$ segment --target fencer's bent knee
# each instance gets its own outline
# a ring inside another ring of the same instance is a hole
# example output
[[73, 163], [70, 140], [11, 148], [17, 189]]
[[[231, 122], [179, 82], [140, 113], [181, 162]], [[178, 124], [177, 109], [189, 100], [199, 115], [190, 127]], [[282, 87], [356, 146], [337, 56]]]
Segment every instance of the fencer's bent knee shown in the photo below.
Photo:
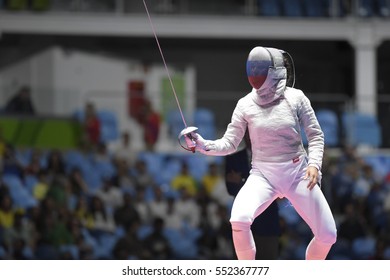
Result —
[[233, 231], [249, 231], [251, 226], [251, 224], [247, 222], [233, 221], [232, 220], [230, 221], [231, 225]]
[[323, 232], [318, 236], [316, 236], [316, 239], [321, 242], [324, 243], [329, 244], [333, 244], [336, 242], [337, 238], [337, 231], [336, 227], [333, 228]]

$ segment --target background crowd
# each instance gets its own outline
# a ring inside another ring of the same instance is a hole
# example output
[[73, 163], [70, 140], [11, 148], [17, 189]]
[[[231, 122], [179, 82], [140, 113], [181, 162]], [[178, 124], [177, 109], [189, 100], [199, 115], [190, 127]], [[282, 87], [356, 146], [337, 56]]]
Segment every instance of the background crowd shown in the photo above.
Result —
[[[234, 259], [229, 218], [232, 198], [226, 191], [223, 159], [188, 153], [159, 153], [146, 149], [138, 152], [132, 148], [131, 132], [124, 132], [119, 145], [109, 148], [105, 144], [96, 140], [98, 130], [85, 127], [86, 139], [92, 143], [71, 151], [27, 149], [17, 148], [0, 137], [1, 178], [0, 195], [0, 258], [5, 259]], [[385, 156], [381, 165], [359, 155], [354, 147], [345, 147], [337, 154], [325, 152], [322, 187], [336, 218], [338, 229], [338, 239], [329, 255], [330, 259], [390, 259], [390, 174]], [[278, 200], [281, 230], [279, 259], [303, 259], [305, 246], [312, 235], [310, 230], [287, 201]]]

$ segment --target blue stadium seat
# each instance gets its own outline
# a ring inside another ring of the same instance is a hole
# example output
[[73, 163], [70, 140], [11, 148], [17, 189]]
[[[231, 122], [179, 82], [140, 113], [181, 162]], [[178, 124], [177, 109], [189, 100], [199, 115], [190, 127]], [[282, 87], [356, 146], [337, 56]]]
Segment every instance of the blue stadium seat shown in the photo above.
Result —
[[390, 15], [390, 2], [387, 0], [378, 0], [378, 14], [381, 16], [385, 17], [389, 17]]
[[198, 181], [200, 181], [204, 175], [208, 172], [208, 165], [209, 167], [208, 157], [204, 155], [200, 154], [196, 154], [194, 155], [192, 154], [186, 158], [186, 162], [187, 162], [190, 174]]
[[366, 260], [373, 256], [375, 254], [376, 244], [376, 239], [372, 237], [364, 237], [360, 238], [357, 238], [353, 240], [352, 245], [352, 252], [355, 259]]
[[144, 161], [146, 163], [147, 169], [150, 174], [155, 177], [159, 177], [163, 168], [165, 161], [165, 155], [161, 153], [150, 152], [146, 151], [142, 151], [138, 153], [138, 155], [137, 159]]
[[301, 0], [282, 0], [282, 3], [283, 15], [289, 17], [302, 17], [304, 16], [302, 2], [301, 4]]
[[375, 9], [374, 2], [376, 1], [368, 0], [358, 0], [358, 15], [362, 16], [363, 17], [372, 17], [375, 13]]
[[214, 124], [215, 122], [215, 118], [214, 113], [210, 110], [206, 108], [197, 108], [194, 113], [194, 121], [195, 125], [210, 124]]
[[85, 118], [85, 114], [83, 110], [79, 109], [77, 110], [75, 110], [72, 115], [73, 118], [80, 122], [83, 122]]
[[306, 16], [311, 17], [323, 17], [327, 15], [329, 7], [329, 3], [328, 1], [320, 0], [303, 0], [303, 5], [305, 13]]
[[315, 112], [316, 116], [321, 127], [324, 133], [325, 145], [331, 147], [335, 147], [339, 145], [339, 121], [336, 113], [331, 110], [326, 109], [322, 109]]
[[59, 252], [63, 254], [64, 253], [70, 253], [70, 254], [74, 261], [79, 259], [79, 247], [78, 249], [77, 245], [70, 244], [68, 245], [61, 245], [59, 248]]
[[278, 0], [258, 0], [259, 15], [264, 16], [278, 17], [282, 15], [281, 10], [281, 6]]
[[170, 184], [171, 180], [180, 172], [181, 168], [181, 162], [180, 160], [176, 158], [174, 158], [167, 160], [167, 161], [164, 165], [162, 171], [161, 169], [161, 174], [159, 177], [161, 181], [157, 183], [162, 184]]
[[376, 148], [380, 147], [382, 143], [382, 133], [380, 125], [376, 117], [371, 115], [356, 112], [354, 113], [343, 113], [342, 118], [342, 125], [345, 135], [347, 143], [355, 146], [364, 145]]
[[32, 175], [26, 175], [24, 178], [24, 184], [27, 190], [31, 193], [33, 192], [33, 189], [36, 184], [37, 184], [38, 180], [38, 178], [36, 176]]
[[114, 112], [113, 112], [106, 110], [99, 110], [97, 113], [99, 119], [101, 123], [101, 141], [103, 142], [107, 142], [117, 140], [119, 137], [119, 130], [117, 117]]
[[24, 183], [20, 177], [12, 175], [5, 175], [2, 177], [2, 181], [8, 186], [12, 200], [13, 200], [14, 204], [17, 208], [26, 209], [33, 207], [37, 205], [37, 201], [27, 189], [24, 184]]
[[208, 139], [215, 139], [216, 133], [215, 117], [213, 112], [211, 110], [204, 108], [199, 108], [195, 110], [194, 115], [194, 125], [200, 130], [198, 131], [202, 136], [203, 138]]
[[[177, 139], [177, 138], [182, 130], [185, 128], [181, 114], [179, 110], [173, 110], [168, 113], [166, 121], [168, 126], [168, 130], [169, 134], [173, 139]], [[185, 113], [184, 116], [185, 120], [187, 120], [189, 119], [187, 115]]]
[[365, 155], [361, 158], [363, 158], [364, 162], [372, 167], [375, 175], [376, 175], [378, 179], [383, 179], [388, 173], [390, 169], [389, 167], [388, 160], [386, 157], [379, 155]]

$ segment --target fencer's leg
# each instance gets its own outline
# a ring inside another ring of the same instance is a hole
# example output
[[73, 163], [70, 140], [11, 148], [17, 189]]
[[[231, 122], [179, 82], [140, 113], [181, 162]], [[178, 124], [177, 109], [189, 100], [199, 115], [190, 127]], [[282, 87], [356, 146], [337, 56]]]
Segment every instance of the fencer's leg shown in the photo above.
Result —
[[325, 260], [332, 246], [336, 241], [337, 235], [337, 231], [334, 219], [328, 203], [319, 186], [317, 185], [311, 190], [307, 189], [308, 180], [301, 180], [297, 186], [289, 191], [288, 198], [298, 213], [310, 227], [314, 235], [314, 237], [309, 244], [306, 251], [306, 260]]
[[236, 255], [239, 260], [255, 260], [256, 251], [256, 247], [252, 233], [250, 229], [250, 224], [248, 224], [237, 222], [231, 222], [232, 226], [232, 234]]
[[305, 259], [308, 260], [322, 260], [326, 259], [327, 256], [333, 244], [334, 243], [325, 243], [318, 240], [317, 240], [315, 236], [310, 242], [306, 250], [306, 254]]
[[256, 248], [254, 239], [250, 228], [254, 218], [264, 211], [272, 202], [276, 196], [275, 192], [266, 179], [260, 176], [251, 174], [248, 178], [245, 184], [241, 189], [235, 199], [233, 204], [230, 221], [232, 226], [232, 231], [233, 241], [237, 257], [240, 260], [255, 260]]

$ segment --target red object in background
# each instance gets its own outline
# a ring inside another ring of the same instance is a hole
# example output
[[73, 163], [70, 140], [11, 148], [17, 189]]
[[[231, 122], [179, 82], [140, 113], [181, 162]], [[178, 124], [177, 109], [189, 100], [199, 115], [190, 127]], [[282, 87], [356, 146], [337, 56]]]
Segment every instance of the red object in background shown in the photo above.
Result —
[[130, 81], [128, 85], [128, 112], [129, 116], [134, 118], [138, 121], [140, 121], [140, 118], [142, 113], [141, 111], [145, 104], [144, 83], [143, 81], [139, 81], [135, 80], [136, 81]]
[[154, 147], [157, 141], [159, 136], [160, 126], [160, 117], [158, 113], [151, 110], [145, 117], [144, 130], [144, 140], [147, 146], [150, 147]]
[[95, 145], [99, 143], [100, 139], [100, 133], [101, 125], [99, 120], [97, 117], [93, 117], [91, 118], [86, 120], [86, 130], [88, 138], [89, 143], [93, 144]]

